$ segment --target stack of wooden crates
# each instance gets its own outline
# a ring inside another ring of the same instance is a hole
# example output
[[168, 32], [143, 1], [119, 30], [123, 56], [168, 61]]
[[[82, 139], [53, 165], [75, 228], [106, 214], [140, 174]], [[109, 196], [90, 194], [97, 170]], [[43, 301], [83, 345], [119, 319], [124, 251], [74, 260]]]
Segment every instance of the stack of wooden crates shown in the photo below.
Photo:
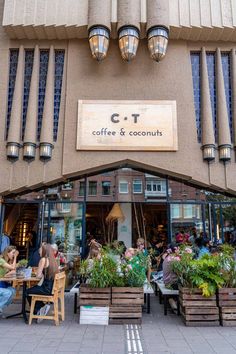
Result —
[[109, 324], [141, 324], [142, 318], [142, 306], [144, 302], [144, 297], [143, 288], [133, 287], [113, 287], [112, 290], [111, 304], [109, 314]]
[[219, 310], [216, 299], [216, 295], [210, 297], [206, 297], [202, 296], [202, 291], [199, 289], [180, 288], [179, 294], [179, 298], [181, 309], [181, 313], [183, 317], [186, 326], [219, 326]]
[[[106, 312], [105, 308], [109, 307], [109, 324], [141, 324], [142, 318], [142, 306], [144, 303], [144, 297], [143, 288], [131, 287], [124, 287], [102, 288], [91, 288], [87, 285], [80, 285], [80, 298], [79, 303], [84, 315], [88, 316], [92, 316], [92, 313], [99, 318], [103, 312], [105, 317]], [[101, 307], [104, 307], [104, 311], [102, 311]]]
[[218, 298], [220, 313], [220, 317], [221, 325], [224, 326], [236, 326], [236, 288], [222, 288], [218, 290]]

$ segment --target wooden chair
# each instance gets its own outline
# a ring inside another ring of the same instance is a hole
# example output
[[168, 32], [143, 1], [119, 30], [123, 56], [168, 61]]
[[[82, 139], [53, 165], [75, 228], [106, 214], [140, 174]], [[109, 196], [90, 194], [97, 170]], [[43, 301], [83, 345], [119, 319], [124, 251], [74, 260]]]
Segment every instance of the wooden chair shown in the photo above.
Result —
[[[64, 321], [65, 316], [64, 311], [64, 299], [65, 283], [66, 275], [65, 277], [65, 272], [62, 272], [55, 275], [53, 290], [51, 295], [38, 295], [34, 294], [30, 295], [32, 299], [30, 310], [29, 325], [31, 325], [32, 321], [33, 318], [38, 319], [38, 318], [54, 320], [56, 325], [59, 325], [59, 316], [61, 316], [61, 320]], [[34, 310], [36, 301], [40, 301], [53, 303], [54, 307], [54, 314], [50, 316], [51, 315], [44, 316], [34, 315]], [[59, 298], [60, 300], [60, 311], [59, 308]]]

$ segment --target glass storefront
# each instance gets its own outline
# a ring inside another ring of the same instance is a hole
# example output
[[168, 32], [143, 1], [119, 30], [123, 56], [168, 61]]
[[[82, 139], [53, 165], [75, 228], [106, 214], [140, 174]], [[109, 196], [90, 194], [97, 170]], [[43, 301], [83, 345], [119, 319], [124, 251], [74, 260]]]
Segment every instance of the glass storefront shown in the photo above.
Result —
[[[11, 239], [11, 243], [16, 245], [20, 250], [21, 258], [29, 257], [32, 246], [36, 248], [44, 241], [57, 245], [61, 264], [66, 263], [67, 283], [67, 288], [76, 280], [81, 257], [86, 256], [88, 243], [91, 238], [96, 238], [99, 243], [104, 244], [112, 238], [122, 240], [126, 243], [127, 247], [134, 246], [138, 237], [145, 237], [147, 241], [162, 240], [165, 245], [174, 240], [177, 233], [183, 233], [191, 236], [195, 233], [199, 236], [207, 236], [215, 242], [219, 243], [236, 241], [236, 199], [230, 198], [187, 185], [182, 182], [168, 179], [128, 168], [111, 171], [75, 181], [19, 196], [14, 199], [6, 200], [3, 206], [1, 223], [2, 229]], [[119, 205], [124, 220], [114, 219], [111, 224], [107, 223], [107, 217], [112, 210], [114, 205]], [[27, 235], [30, 231], [34, 233], [33, 245], [30, 244]]]

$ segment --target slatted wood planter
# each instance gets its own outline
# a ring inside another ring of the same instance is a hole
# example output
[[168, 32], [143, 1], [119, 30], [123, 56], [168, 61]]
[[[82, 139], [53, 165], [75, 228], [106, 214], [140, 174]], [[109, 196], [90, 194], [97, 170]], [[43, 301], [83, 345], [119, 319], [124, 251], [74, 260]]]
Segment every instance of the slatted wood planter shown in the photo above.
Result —
[[220, 321], [222, 326], [236, 326], [236, 288], [223, 288], [218, 290], [218, 301], [220, 312]]
[[110, 306], [111, 302], [111, 288], [92, 288], [90, 287], [86, 284], [81, 284], [80, 288], [79, 297], [79, 305], [82, 306], [99, 306], [97, 307], [104, 306]]
[[109, 317], [109, 324], [141, 324], [142, 318], [142, 306], [144, 303], [144, 297], [143, 288], [129, 287], [113, 287], [111, 295], [111, 303]]
[[210, 297], [206, 297], [202, 296], [202, 293], [200, 289], [196, 289], [180, 288], [179, 294], [179, 298], [181, 309], [181, 313], [183, 317], [186, 326], [219, 326], [219, 309], [217, 305], [216, 299], [216, 295]]

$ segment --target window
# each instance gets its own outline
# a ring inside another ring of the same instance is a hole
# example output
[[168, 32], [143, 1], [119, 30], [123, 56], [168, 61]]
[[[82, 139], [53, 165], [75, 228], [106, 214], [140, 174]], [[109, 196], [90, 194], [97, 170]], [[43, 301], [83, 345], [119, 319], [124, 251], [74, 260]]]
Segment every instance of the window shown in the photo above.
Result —
[[16, 74], [17, 70], [18, 58], [19, 50], [10, 50], [10, 56], [9, 71], [9, 75], [8, 94], [8, 108], [7, 112], [6, 131], [6, 139], [8, 135], [8, 133], [10, 122], [10, 118], [12, 106], [14, 90], [15, 86]]
[[64, 203], [61, 203], [61, 212], [64, 213], [69, 213], [71, 210], [71, 203], [66, 203], [68, 202]]
[[48, 69], [49, 55], [49, 51], [47, 50], [41, 50], [40, 53], [40, 62], [39, 79], [39, 83], [38, 102], [38, 122], [37, 135], [37, 139], [40, 140], [40, 136], [42, 123], [43, 112], [46, 87], [47, 75]]
[[[201, 83], [200, 52], [191, 52], [192, 79], [193, 83], [194, 99], [196, 122], [198, 142], [200, 143], [201, 141]], [[212, 118], [215, 135], [215, 141], [218, 142], [217, 119], [217, 109], [216, 105], [217, 101], [216, 74], [216, 52], [207, 52], [206, 55], [208, 75], [210, 98], [211, 102], [212, 114]], [[222, 67], [224, 80], [226, 100], [228, 113], [230, 131], [231, 133], [231, 140], [233, 136], [232, 109], [232, 105], [231, 70], [231, 56], [229, 52], [221, 52]]]
[[181, 205], [179, 204], [172, 204], [171, 207], [171, 216], [174, 220], [174, 218], [176, 219], [181, 217]]
[[64, 50], [56, 50], [55, 53], [55, 70], [54, 91], [54, 120], [53, 137], [55, 142], [57, 140], [57, 136], [59, 119], [60, 106], [61, 98], [61, 93], [63, 74], [64, 62], [64, 58], [65, 54]]
[[94, 196], [97, 195], [97, 182], [95, 181], [89, 181], [88, 195], [90, 196]]
[[231, 139], [233, 142], [233, 123], [232, 104], [232, 100], [231, 76], [231, 58], [230, 53], [226, 52], [222, 52], [224, 53], [221, 53], [222, 66], [224, 79], [225, 90], [227, 107], [229, 122], [231, 135]]
[[25, 62], [24, 81], [24, 88], [23, 107], [22, 127], [22, 139], [24, 139], [26, 120], [26, 119], [28, 104], [30, 89], [31, 80], [33, 65], [34, 55], [34, 51], [32, 50], [26, 50], [25, 53]]
[[80, 181], [79, 184], [79, 196], [84, 196], [85, 190], [85, 182], [84, 181]]
[[166, 192], [166, 182], [164, 181], [158, 180], [154, 180], [156, 181], [148, 181], [146, 184], [146, 191], [149, 192]]
[[134, 180], [133, 183], [133, 193], [142, 193], [142, 180]]
[[73, 186], [73, 183], [72, 182], [68, 182], [68, 183], [63, 184], [61, 189], [64, 190], [72, 190]]
[[208, 52], [206, 57], [207, 61], [208, 77], [209, 83], [210, 95], [211, 103], [213, 124], [214, 128], [215, 135], [215, 139], [217, 142], [217, 126], [216, 107], [216, 99], [217, 101], [216, 94], [216, 72], [215, 68], [216, 64], [216, 60], [215, 53], [213, 52]]
[[194, 216], [193, 212], [193, 208], [194, 206], [190, 204], [184, 204], [183, 207], [184, 214], [184, 218], [193, 218]]
[[198, 52], [192, 52], [191, 55], [192, 75], [193, 88], [194, 98], [195, 113], [196, 123], [197, 133], [197, 137], [199, 144], [201, 141], [201, 95], [200, 68], [200, 53]]
[[128, 182], [126, 181], [120, 181], [119, 184], [119, 193], [123, 194], [127, 194], [128, 192]]
[[103, 196], [107, 196], [111, 194], [111, 182], [109, 181], [103, 181], [102, 184], [102, 194]]

